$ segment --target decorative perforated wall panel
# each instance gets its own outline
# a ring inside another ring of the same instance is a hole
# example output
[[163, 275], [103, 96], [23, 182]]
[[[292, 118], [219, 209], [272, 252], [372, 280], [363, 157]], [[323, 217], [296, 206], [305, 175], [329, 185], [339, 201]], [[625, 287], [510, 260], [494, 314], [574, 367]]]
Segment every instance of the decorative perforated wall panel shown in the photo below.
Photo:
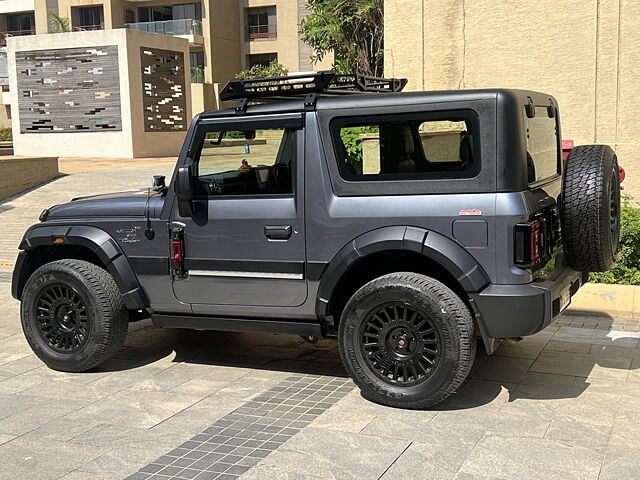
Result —
[[122, 131], [119, 75], [117, 46], [88, 47], [16, 52], [17, 84], [18, 89], [20, 124], [21, 133], [57, 133], [91, 131]]
[[144, 123], [146, 132], [179, 131], [187, 129], [185, 88], [185, 69], [184, 56], [182, 52], [148, 48], [142, 47], [141, 52], [142, 78], [143, 86]]

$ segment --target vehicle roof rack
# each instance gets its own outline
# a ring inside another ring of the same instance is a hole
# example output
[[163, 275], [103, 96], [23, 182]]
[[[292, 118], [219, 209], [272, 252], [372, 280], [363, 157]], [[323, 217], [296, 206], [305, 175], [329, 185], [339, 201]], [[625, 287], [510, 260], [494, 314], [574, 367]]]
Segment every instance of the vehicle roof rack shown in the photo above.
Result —
[[341, 95], [359, 93], [382, 93], [401, 92], [407, 83], [407, 79], [385, 78], [379, 78], [356, 74], [337, 74], [333, 71], [319, 71], [321, 72], [302, 73], [284, 76], [250, 79], [231, 79], [220, 93], [220, 101], [239, 100], [235, 111], [246, 111], [248, 101], [259, 102], [277, 101], [300, 97], [305, 97], [305, 108], [314, 108], [317, 95]]

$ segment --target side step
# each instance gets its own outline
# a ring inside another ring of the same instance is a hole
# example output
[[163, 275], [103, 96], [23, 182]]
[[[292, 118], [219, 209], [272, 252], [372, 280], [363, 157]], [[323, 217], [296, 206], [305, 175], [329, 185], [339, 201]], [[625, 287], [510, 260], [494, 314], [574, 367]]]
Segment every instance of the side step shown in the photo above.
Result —
[[240, 331], [249, 331], [288, 334], [307, 336], [324, 337], [320, 323], [288, 321], [261, 320], [238, 318], [224, 318], [193, 316], [180, 316], [172, 315], [154, 314], [151, 317], [154, 324], [159, 327], [196, 329], [201, 330]]

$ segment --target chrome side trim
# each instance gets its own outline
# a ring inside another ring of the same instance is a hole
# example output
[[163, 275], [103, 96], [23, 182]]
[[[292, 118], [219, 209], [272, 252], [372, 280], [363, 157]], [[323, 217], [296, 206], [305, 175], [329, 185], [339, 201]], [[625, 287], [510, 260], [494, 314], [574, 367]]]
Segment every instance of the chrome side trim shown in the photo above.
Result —
[[204, 270], [189, 270], [188, 273], [191, 276], [227, 277], [248, 278], [282, 279], [297, 280], [303, 280], [303, 273], [286, 273], [264, 272], [252, 272], [230, 271]]

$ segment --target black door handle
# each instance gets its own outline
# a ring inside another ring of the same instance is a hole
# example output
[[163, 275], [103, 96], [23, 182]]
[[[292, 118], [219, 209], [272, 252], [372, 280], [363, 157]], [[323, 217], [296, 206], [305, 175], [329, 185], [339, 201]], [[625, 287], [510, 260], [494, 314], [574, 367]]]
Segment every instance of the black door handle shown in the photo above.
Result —
[[292, 233], [292, 228], [289, 224], [285, 226], [264, 226], [264, 233], [267, 238], [277, 240], [285, 240], [290, 238]]

